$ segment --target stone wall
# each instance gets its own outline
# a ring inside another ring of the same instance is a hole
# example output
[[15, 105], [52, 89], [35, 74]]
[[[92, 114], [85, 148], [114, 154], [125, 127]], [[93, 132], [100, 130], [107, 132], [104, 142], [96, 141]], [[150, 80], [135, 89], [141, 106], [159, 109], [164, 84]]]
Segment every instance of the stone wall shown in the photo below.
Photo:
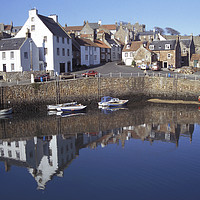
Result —
[[92, 78], [78, 79], [58, 81], [53, 81], [47, 82], [13, 86], [0, 88], [0, 102], [1, 106], [8, 103], [15, 108], [23, 108], [31, 106], [43, 106], [52, 103], [60, 103], [68, 101], [74, 101], [83, 102], [89, 104], [94, 101], [95, 102], [99, 101], [100, 97], [109, 95], [114, 97], [127, 98], [131, 101], [137, 101], [141, 98], [157, 98], [174, 99], [193, 100], [197, 100], [200, 93], [200, 81], [196, 80], [196, 81], [191, 80], [170, 78], [156, 77], [130, 77], [126, 78], [122, 77], [120, 78], [111, 77], [107, 78]]

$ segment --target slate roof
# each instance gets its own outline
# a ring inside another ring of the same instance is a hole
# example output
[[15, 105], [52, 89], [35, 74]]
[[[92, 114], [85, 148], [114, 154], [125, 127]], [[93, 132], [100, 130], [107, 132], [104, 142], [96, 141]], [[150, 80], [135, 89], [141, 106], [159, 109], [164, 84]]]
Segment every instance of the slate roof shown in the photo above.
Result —
[[118, 47], [118, 45], [113, 39], [109, 39], [109, 38], [105, 40], [111, 45], [117, 45]]
[[[154, 41], [150, 43], [150, 45], [154, 45], [154, 51], [167, 50], [175, 50], [176, 44], [176, 40], [165, 40], [161, 41]], [[165, 49], [165, 44], [170, 44], [170, 49]]]
[[21, 45], [23, 44], [26, 39], [27, 38], [11, 38], [9, 39], [4, 39], [0, 40], [0, 51], [12, 50], [16, 50], [20, 49]]
[[98, 47], [98, 45], [97, 45], [89, 39], [81, 38], [77, 38], [75, 39], [79, 44], [81, 46], [89, 46]]
[[45, 25], [52, 33], [53, 35], [63, 37], [69, 37], [61, 27], [51, 18], [40, 15], [38, 15], [38, 16]]
[[189, 48], [191, 44], [191, 40], [189, 39], [183, 39], [185, 40], [180, 40], [180, 42], [184, 44], [187, 48]]
[[91, 28], [94, 29], [98, 29], [100, 27], [98, 23], [88, 23]]
[[154, 35], [158, 32], [148, 31], [144, 31], [146, 32], [138, 32], [137, 35]]

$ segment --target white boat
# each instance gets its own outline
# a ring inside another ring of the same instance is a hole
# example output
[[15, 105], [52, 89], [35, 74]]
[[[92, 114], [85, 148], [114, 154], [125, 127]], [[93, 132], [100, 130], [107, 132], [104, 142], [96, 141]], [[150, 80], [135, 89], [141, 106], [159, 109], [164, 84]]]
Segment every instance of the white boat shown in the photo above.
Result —
[[98, 105], [102, 107], [106, 106], [104, 107], [119, 106], [123, 106], [127, 104], [128, 102], [128, 100], [121, 100], [118, 98], [114, 98], [107, 96], [101, 98], [101, 102], [98, 103]]
[[7, 108], [9, 109], [4, 109], [0, 110], [0, 115], [8, 115], [12, 113], [12, 108]]
[[82, 110], [83, 110], [88, 106], [81, 105], [83, 104], [76, 104], [74, 105], [69, 105], [58, 107], [57, 110], [58, 112], [62, 111], [63, 112], [74, 112]]
[[78, 103], [76, 102], [72, 102], [68, 103], [59, 104], [51, 105], [47, 105], [47, 110], [57, 110], [57, 108], [58, 108], [66, 106], [76, 105]]

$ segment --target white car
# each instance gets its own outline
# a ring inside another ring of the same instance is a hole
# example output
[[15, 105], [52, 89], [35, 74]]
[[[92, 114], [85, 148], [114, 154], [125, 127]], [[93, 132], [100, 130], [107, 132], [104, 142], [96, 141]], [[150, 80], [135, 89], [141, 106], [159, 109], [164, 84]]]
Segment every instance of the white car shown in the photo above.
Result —
[[145, 64], [142, 64], [141, 67], [142, 70], [148, 70], [149, 68], [149, 66]]

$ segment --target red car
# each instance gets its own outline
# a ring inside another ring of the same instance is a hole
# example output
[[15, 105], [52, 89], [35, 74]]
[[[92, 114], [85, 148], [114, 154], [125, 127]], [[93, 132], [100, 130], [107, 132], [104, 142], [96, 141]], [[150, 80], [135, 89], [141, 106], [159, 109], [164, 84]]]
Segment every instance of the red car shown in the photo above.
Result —
[[40, 75], [35, 77], [34, 80], [36, 82], [40, 82], [49, 81], [50, 79], [50, 78], [49, 74], [43, 74], [45, 75]]
[[91, 70], [89, 71], [84, 72], [86, 73], [82, 73], [82, 76], [85, 77], [90, 77], [91, 76], [96, 77], [98, 74], [98, 72]]

